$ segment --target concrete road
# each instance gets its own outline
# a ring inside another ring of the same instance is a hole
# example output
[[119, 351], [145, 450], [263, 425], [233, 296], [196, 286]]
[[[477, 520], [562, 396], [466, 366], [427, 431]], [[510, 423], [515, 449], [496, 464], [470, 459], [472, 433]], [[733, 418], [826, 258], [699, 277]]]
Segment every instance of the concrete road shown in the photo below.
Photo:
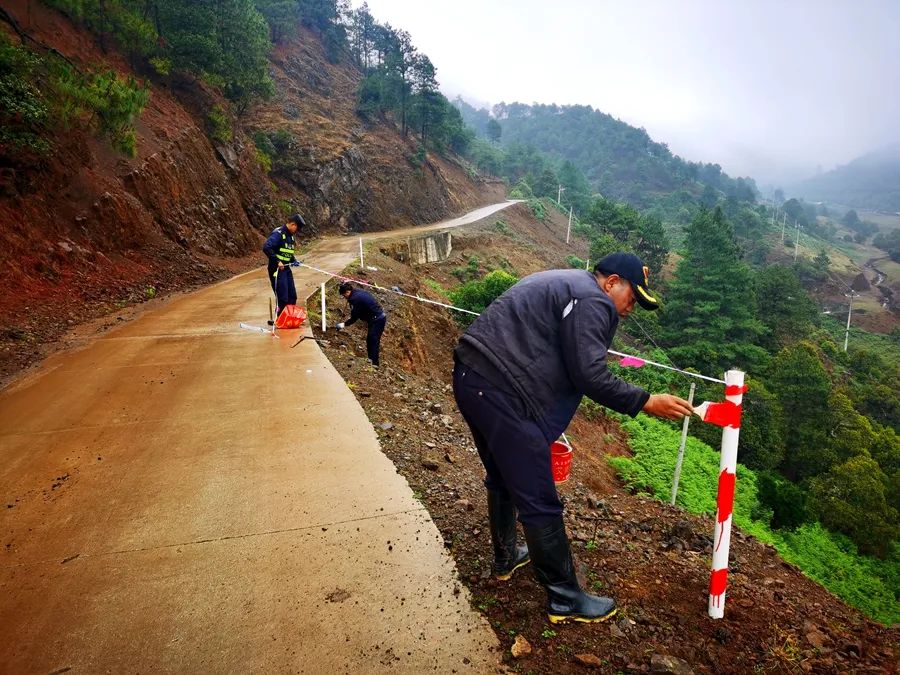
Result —
[[[286, 331], [280, 339], [239, 329], [239, 321], [265, 326], [270, 290], [264, 272], [255, 271], [172, 301], [75, 351], [52, 356], [33, 374], [0, 392], [0, 669], [4, 673], [119, 672], [248, 672], [355, 673], [494, 672], [499, 662], [496, 638], [483, 618], [469, 608], [468, 591], [455, 581], [455, 568], [430, 517], [380, 449], [375, 431], [346, 385], [312, 340], [291, 348], [300, 331]], [[318, 267], [338, 273], [357, 254], [356, 238], [321, 241], [305, 259]], [[301, 297], [315, 291], [322, 276], [305, 270], [294, 273]], [[478, 210], [484, 218], [507, 204]], [[463, 224], [451, 221], [424, 230]]]

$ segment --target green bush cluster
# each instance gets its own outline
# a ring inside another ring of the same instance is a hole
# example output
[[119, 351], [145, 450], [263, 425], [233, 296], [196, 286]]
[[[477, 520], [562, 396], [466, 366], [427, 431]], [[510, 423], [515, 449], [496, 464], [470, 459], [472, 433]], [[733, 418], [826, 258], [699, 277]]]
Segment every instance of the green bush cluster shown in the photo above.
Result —
[[256, 98], [272, 96], [274, 86], [268, 72], [268, 55], [271, 48], [268, 24], [252, 0], [225, 0], [215, 3], [178, 0], [48, 0], [50, 4], [64, 11], [94, 32], [104, 49], [110, 44], [115, 44], [129, 55], [132, 61], [144, 61], [161, 75], [177, 72], [190, 75], [220, 89], [232, 101], [243, 108]]
[[494, 230], [503, 235], [508, 236], [512, 234], [512, 230], [511, 229], [506, 221], [502, 219], [499, 219], [494, 223], [493, 228]]
[[112, 145], [122, 153], [131, 156], [136, 155], [136, 140], [134, 122], [149, 100], [149, 89], [146, 84], [139, 83], [131, 76], [124, 78], [111, 71], [83, 76], [67, 66], [59, 66], [56, 73], [55, 84], [58, 106], [57, 110], [65, 126], [88, 117], [101, 135], [109, 138]]
[[287, 173], [298, 166], [297, 155], [294, 151], [296, 144], [293, 136], [287, 131], [283, 129], [277, 130], [257, 130], [252, 133], [252, 138], [257, 149], [257, 155], [262, 165], [269, 171]]
[[451, 272], [459, 281], [463, 282], [476, 279], [480, 273], [480, 261], [478, 257], [473, 255], [468, 258], [467, 265], [464, 267], [456, 267]]
[[229, 119], [225, 110], [221, 105], [213, 105], [207, 115], [207, 131], [210, 137], [214, 140], [223, 143], [227, 143], [231, 141], [233, 137], [233, 133]]
[[30, 163], [50, 153], [51, 144], [48, 138], [56, 130], [83, 126], [108, 139], [114, 148], [126, 155], [135, 156], [136, 150], [135, 121], [149, 100], [149, 87], [132, 77], [123, 77], [112, 71], [94, 72], [80, 72], [70, 64], [54, 56], [39, 55], [22, 46], [15, 46], [5, 38], [0, 38], [0, 153], [15, 163]]
[[18, 155], [27, 154], [40, 157], [46, 155], [50, 149], [49, 143], [41, 135], [50, 114], [48, 106], [42, 94], [34, 83], [34, 76], [41, 63], [39, 57], [26, 49], [12, 45], [4, 38], [0, 37], [0, 155]]
[[509, 199], [531, 200], [534, 196], [533, 192], [527, 181], [523, 178], [518, 181], [509, 193]]
[[542, 222], [546, 220], [547, 214], [546, 207], [543, 201], [537, 198], [530, 198], [527, 203], [529, 208], [536, 219]]
[[[494, 300], [516, 283], [518, 279], [514, 276], [502, 270], [494, 270], [481, 279], [468, 282], [448, 292], [448, 296], [454, 305], [473, 312], [481, 313]], [[457, 319], [465, 325], [471, 324], [475, 317], [466, 314], [458, 313]]]

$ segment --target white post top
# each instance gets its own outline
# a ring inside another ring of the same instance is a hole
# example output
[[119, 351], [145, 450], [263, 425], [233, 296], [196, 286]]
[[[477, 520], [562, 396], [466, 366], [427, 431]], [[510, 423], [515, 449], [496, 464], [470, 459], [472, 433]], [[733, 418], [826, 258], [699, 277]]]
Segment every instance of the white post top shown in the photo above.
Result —
[[734, 369], [726, 371], [724, 378], [727, 385], [736, 385], [740, 386], [744, 383], [745, 373], [746, 372]]

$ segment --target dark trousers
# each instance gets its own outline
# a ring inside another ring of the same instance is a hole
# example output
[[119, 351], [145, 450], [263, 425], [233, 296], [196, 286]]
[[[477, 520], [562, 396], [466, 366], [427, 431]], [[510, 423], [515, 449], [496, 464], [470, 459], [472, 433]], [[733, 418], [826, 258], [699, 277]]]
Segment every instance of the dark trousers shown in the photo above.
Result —
[[550, 444], [536, 423], [530, 418], [520, 397], [513, 392], [501, 389], [464, 364], [457, 362], [454, 371], [453, 383], [456, 402], [472, 433], [475, 444], [487, 474], [484, 482], [487, 489], [510, 495], [518, 511], [520, 521], [526, 525], [545, 526], [561, 516], [563, 508], [557, 493], [551, 470]]
[[268, 271], [270, 283], [277, 299], [278, 314], [289, 304], [296, 304], [297, 300], [297, 294], [293, 278], [291, 269], [287, 266], [282, 270], [277, 273], [277, 280], [275, 274], [278, 265], [269, 264]]
[[368, 323], [368, 327], [366, 341], [368, 358], [374, 366], [379, 366], [380, 352], [380, 341], [386, 325], [386, 316], [382, 315], [380, 319]]

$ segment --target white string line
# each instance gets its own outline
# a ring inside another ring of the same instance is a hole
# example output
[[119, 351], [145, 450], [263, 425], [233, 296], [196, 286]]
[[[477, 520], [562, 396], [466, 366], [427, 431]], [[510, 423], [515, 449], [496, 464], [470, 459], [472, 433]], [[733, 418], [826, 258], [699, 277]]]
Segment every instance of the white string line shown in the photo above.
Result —
[[684, 370], [649, 360], [642, 357], [637, 357], [613, 350], [609, 348], [608, 352], [617, 356], [637, 359], [643, 362], [643, 363], [683, 374], [684, 375], [701, 379], [722, 384], [728, 384], [723, 380]]
[[372, 284], [352, 278], [332, 273], [312, 266], [300, 261], [299, 265], [335, 278], [347, 281], [351, 281], [358, 284], [379, 290], [414, 299], [421, 302], [438, 306], [472, 315], [479, 316], [477, 312], [472, 311], [424, 298], [417, 295], [413, 295], [387, 288]]
[[[354, 278], [332, 273], [302, 262], [298, 265], [334, 278], [352, 282], [378, 290], [392, 293], [401, 296], [410, 298], [421, 302], [430, 304], [480, 317], [479, 313], [421, 297], [417, 295], [413, 295], [361, 281]], [[646, 364], [680, 373], [684, 375], [722, 384], [726, 384], [724, 380], [706, 376], [663, 364], [609, 349], [608, 352], [617, 356], [637, 359]]]

